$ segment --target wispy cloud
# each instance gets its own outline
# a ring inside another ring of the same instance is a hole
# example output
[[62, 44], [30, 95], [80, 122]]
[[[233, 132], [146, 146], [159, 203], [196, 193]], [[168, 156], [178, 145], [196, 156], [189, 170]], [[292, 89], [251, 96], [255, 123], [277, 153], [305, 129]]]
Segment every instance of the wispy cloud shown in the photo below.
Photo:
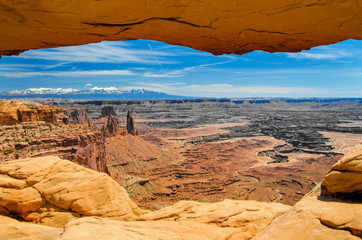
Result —
[[298, 53], [286, 53], [289, 58], [302, 59], [313, 59], [317, 60], [334, 59], [338, 59], [345, 56], [339, 54], [331, 53], [311, 53], [302, 52]]
[[[19, 55], [18, 58], [33, 59], [38, 59], [56, 61], [63, 63], [85, 62], [86, 63], [133, 63], [157, 65], [160, 64], [170, 64], [175, 62], [164, 58], [168, 56], [172, 56], [172, 54], [165, 51], [157, 51], [149, 49], [142, 49], [132, 48], [131, 45], [124, 42], [111, 42], [105, 41], [100, 43], [83, 45], [79, 46], [63, 47], [41, 50], [30, 50]], [[60, 64], [56, 64], [49, 67], [55, 67]], [[157, 61], [154, 60], [156, 56]]]
[[109, 75], [120, 76], [125, 76], [135, 75], [135, 73], [131, 71], [127, 70], [92, 70], [90, 71], [45, 71], [41, 72], [37, 71], [31, 72], [1, 72], [0, 70], [0, 76], [5, 77], [21, 78], [26, 77], [46, 76], [69, 77], [75, 77], [96, 76], [105, 76]]
[[232, 59], [231, 60], [220, 62], [213, 63], [207, 64], [198, 65], [184, 68], [175, 70], [167, 71], [162, 71], [161, 73], [157, 72], [146, 72], [142, 75], [145, 77], [156, 78], [168, 78], [181, 77], [188, 73], [189, 72], [195, 70], [199, 70], [203, 68], [214, 66], [218, 65], [225, 64], [235, 61], [236, 60]]
[[320, 47], [314, 48], [308, 51], [304, 51], [297, 53], [285, 53], [287, 57], [297, 59], [322, 60], [335, 60], [345, 58], [349, 58], [354, 56], [354, 53], [340, 48], [337, 48], [333, 46], [322, 46]]

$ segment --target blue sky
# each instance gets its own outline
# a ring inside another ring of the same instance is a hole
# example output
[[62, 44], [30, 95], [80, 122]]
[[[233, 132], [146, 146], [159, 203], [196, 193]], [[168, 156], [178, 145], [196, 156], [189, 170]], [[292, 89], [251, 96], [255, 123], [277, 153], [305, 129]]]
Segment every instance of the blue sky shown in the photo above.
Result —
[[362, 97], [362, 41], [350, 40], [327, 46], [322, 46], [298, 53], [269, 53], [257, 51], [243, 55], [224, 55], [218, 56], [184, 47], [154, 41], [138, 40], [134, 41], [104, 42], [86, 45], [27, 51], [18, 56], [4, 57], [0, 60], [0, 92], [32, 88], [70, 88], [82, 90], [98, 87], [102, 88], [113, 87], [125, 90], [140, 88], [159, 91], [175, 95], [209, 97], [228, 97], [232, 98], [255, 97]]

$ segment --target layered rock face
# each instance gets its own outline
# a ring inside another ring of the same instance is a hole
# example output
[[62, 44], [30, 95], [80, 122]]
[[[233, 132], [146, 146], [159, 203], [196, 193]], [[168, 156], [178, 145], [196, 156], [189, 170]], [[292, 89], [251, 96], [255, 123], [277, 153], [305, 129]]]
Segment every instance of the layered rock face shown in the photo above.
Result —
[[45, 103], [43, 104], [22, 102], [16, 101], [10, 101], [0, 100], [0, 124], [11, 124], [23, 122], [28, 122], [43, 121], [55, 123], [57, 119], [57, 115], [61, 110]]
[[9, 55], [16, 54], [29, 49], [44, 48], [91, 43], [103, 40], [119, 40], [146, 39], [162, 41], [167, 43], [187, 46], [216, 54], [231, 53], [240, 54], [255, 50], [262, 50], [271, 52], [284, 51], [298, 51], [316, 46], [334, 43], [348, 39], [362, 39], [361, 24], [362, 20], [360, 0], [338, 1], [327, 0], [323, 1], [309, 0], [296, 1], [288, 0], [269, 1], [239, 0], [227, 3], [216, 0], [211, 0], [204, 2], [183, 0], [179, 1], [156, 1], [150, 2], [146, 0], [124, 1], [109, 0], [105, 1], [93, 1], [89, 0], [64, 2], [60, 0], [51, 0], [35, 1], [27, 0], [23, 1], [0, 1], [0, 28], [2, 35], [0, 41], [0, 55]]

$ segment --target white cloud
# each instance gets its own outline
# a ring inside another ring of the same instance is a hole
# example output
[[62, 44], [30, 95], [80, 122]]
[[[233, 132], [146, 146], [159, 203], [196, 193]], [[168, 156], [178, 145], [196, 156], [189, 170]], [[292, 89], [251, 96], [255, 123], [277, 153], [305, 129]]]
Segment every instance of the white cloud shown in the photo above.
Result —
[[[41, 50], [30, 50], [19, 55], [19, 58], [48, 60], [61, 62], [60, 64], [79, 62], [96, 63], [137, 63], [158, 65], [161, 64], [169, 64], [173, 62], [162, 58], [173, 55], [167, 52], [156, 51], [151, 49], [136, 49], [124, 42], [113, 42], [103, 41], [105, 42], [83, 45], [79, 46], [63, 47]], [[56, 67], [60, 65], [56, 64], [48, 67], [49, 68]]]
[[69, 88], [29, 88], [25, 90], [15, 90], [8, 92], [11, 94], [64, 94], [77, 92], [80, 90]]
[[125, 76], [135, 75], [135, 73], [131, 71], [127, 70], [92, 70], [90, 71], [53, 71], [35, 72], [37, 71], [31, 72], [0, 72], [0, 76], [5, 77], [21, 78], [25, 77], [46, 76], [53, 76], [70, 77], [74, 77], [95, 76], [105, 76], [109, 75], [120, 76]]
[[302, 59], [313, 59], [318, 60], [333, 59], [337, 59], [341, 57], [342, 56], [337, 54], [331, 53], [311, 53], [301, 52], [299, 53], [286, 53], [289, 58]]
[[88, 83], [88, 84], [83, 85], [86, 87], [89, 87], [93, 85], [93, 84]]
[[314, 48], [310, 50], [296, 53], [284, 53], [287, 57], [297, 59], [301, 59], [320, 60], [335, 60], [343, 58], [353, 57], [354, 53], [349, 51], [343, 50], [334, 46], [319, 46], [321, 47]]
[[231, 60], [220, 62], [199, 65], [188, 67], [181, 69], [174, 70], [170, 71], [163, 71], [162, 73], [146, 72], [142, 75], [145, 77], [152, 78], [166, 78], [181, 77], [188, 73], [189, 72], [194, 70], [198, 70], [204, 68], [217, 65], [226, 64], [235, 61], [234, 57], [233, 59], [232, 57]]
[[105, 88], [99, 87], [94, 87], [89, 90], [94, 91], [117, 91], [118, 89], [119, 88], [113, 87], [103, 87]]

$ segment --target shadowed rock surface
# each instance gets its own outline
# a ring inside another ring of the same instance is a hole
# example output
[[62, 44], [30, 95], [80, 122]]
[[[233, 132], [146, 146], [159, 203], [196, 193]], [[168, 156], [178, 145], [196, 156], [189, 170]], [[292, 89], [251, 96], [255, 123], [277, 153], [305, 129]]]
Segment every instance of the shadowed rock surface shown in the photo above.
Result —
[[67, 117], [63, 118], [63, 123], [66, 124], [74, 124], [91, 125], [91, 119], [87, 111], [87, 109], [81, 108], [63, 108], [61, 112]]
[[310, 0], [280, 0], [276, 1], [262, 0], [238, 0], [226, 3], [218, 0], [210, 0], [206, 2], [185, 0], [177, 1], [149, 1], [145, 0], [123, 1], [114, 0], [100, 1], [87, 0], [66, 2], [59, 0], [48, 0], [36, 1], [26, 0], [24, 1], [1, 1], [0, 8], [0, 27], [1, 31], [0, 46], [0, 55], [9, 55], [16, 54], [29, 49], [85, 44], [105, 40], [121, 40], [144, 39], [163, 41], [167, 43], [186, 46], [216, 54], [231, 53], [241, 54], [255, 50], [262, 50], [272, 52], [278, 52], [283, 51], [292, 52], [317, 46], [330, 44], [349, 39], [362, 39], [361, 24], [362, 20], [360, 0], [339, 1], [327, 0], [322, 1]]
[[135, 127], [135, 124], [133, 116], [132, 118], [131, 110], [128, 110], [127, 117], [127, 123], [126, 127], [128, 134], [134, 135], [138, 135], [138, 133]]
[[104, 126], [103, 124], [102, 131], [103, 135], [107, 137], [112, 137], [117, 135], [120, 134], [119, 122], [118, 121], [117, 117], [116, 117], [112, 115], [108, 115], [108, 117], [107, 121]]
[[99, 117], [108, 117], [110, 115], [116, 116], [117, 115], [115, 111], [114, 110], [113, 106], [104, 106], [103, 108], [102, 106], [101, 112], [101, 116]]

